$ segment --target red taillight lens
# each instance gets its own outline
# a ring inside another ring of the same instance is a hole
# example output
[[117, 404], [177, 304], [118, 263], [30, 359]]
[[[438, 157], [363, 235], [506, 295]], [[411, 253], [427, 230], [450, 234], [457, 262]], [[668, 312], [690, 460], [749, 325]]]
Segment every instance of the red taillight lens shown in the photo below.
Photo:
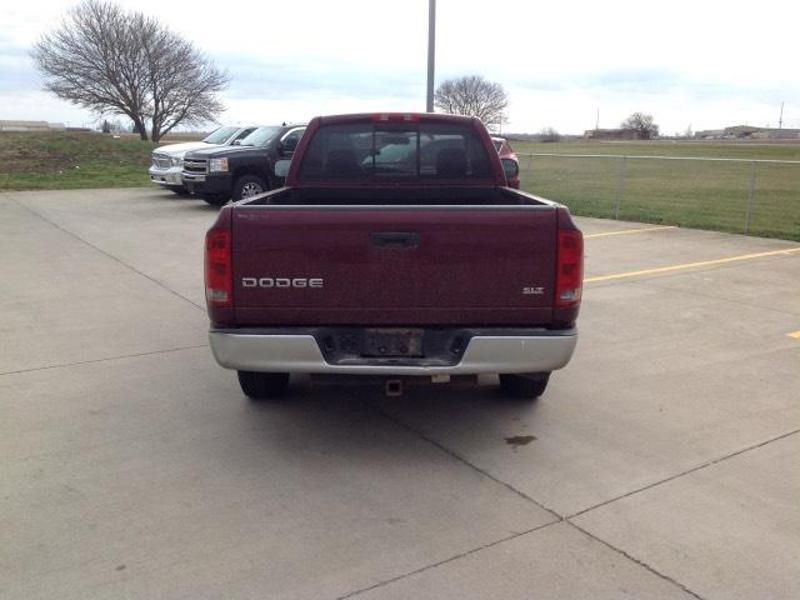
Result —
[[222, 229], [212, 229], [206, 234], [205, 269], [206, 298], [209, 307], [226, 307], [232, 305], [232, 279], [231, 256], [231, 240], [229, 231]]
[[583, 239], [580, 230], [563, 229], [558, 231], [558, 252], [555, 303], [557, 307], [564, 307], [574, 305], [580, 302], [581, 296], [583, 269]]

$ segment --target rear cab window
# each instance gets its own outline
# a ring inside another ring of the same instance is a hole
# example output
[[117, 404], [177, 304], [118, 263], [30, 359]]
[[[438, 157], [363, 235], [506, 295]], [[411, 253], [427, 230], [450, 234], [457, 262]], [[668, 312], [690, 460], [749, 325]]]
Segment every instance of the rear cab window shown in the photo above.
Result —
[[490, 162], [483, 144], [475, 131], [468, 126], [459, 124], [419, 123], [349, 123], [324, 125], [317, 130], [305, 152], [298, 176], [299, 181], [341, 180], [353, 182], [391, 180], [405, 181], [414, 180], [467, 180], [486, 179], [491, 176]]

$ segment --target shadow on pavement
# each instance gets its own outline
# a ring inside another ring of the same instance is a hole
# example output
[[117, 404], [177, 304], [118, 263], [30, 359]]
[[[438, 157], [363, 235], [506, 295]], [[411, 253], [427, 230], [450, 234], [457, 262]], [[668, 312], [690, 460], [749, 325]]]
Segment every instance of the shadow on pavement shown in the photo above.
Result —
[[[400, 398], [386, 398], [381, 388], [365, 387], [351, 388], [333, 385], [310, 385], [307, 380], [293, 383], [290, 393], [282, 399], [269, 401], [251, 401], [241, 395], [237, 422], [240, 435], [272, 460], [277, 456], [315, 469], [332, 457], [350, 464], [391, 465], [416, 460], [421, 466], [435, 457], [441, 460], [440, 450], [453, 454], [438, 440], [451, 429], [472, 431], [461, 450], [465, 455], [508, 448], [508, 436], [518, 434], [534, 420], [538, 402], [505, 399], [492, 384], [468, 387], [425, 386], [411, 389]], [[498, 435], [499, 430], [505, 430], [508, 435]], [[507, 427], [498, 426], [498, 422], [506, 423]]]

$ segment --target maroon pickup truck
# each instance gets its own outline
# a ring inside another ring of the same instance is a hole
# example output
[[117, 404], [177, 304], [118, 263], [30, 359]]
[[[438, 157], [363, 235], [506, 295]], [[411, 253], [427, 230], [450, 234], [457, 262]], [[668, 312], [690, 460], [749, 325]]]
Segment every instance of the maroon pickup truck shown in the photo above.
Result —
[[566, 207], [508, 187], [501, 161], [483, 124], [477, 119], [447, 115], [386, 113], [313, 118], [291, 161], [276, 162], [276, 176], [286, 176], [286, 187], [225, 206], [206, 238], [205, 276], [212, 352], [220, 366], [237, 370], [243, 392], [251, 398], [273, 397], [285, 391], [291, 374], [374, 376], [385, 384], [387, 395], [400, 394], [404, 383], [422, 378], [436, 382], [487, 373], [499, 375], [502, 390], [509, 396], [531, 398], [542, 395], [551, 372], [566, 365], [574, 351], [582, 282], [583, 240]]

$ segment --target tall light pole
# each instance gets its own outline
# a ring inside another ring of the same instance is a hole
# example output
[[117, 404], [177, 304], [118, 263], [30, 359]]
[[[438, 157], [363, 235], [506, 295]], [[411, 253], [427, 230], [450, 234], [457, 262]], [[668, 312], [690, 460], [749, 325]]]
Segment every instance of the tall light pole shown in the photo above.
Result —
[[434, 76], [435, 54], [435, 38], [436, 0], [429, 0], [429, 20], [428, 43], [428, 58], [427, 83], [426, 112], [434, 112]]

